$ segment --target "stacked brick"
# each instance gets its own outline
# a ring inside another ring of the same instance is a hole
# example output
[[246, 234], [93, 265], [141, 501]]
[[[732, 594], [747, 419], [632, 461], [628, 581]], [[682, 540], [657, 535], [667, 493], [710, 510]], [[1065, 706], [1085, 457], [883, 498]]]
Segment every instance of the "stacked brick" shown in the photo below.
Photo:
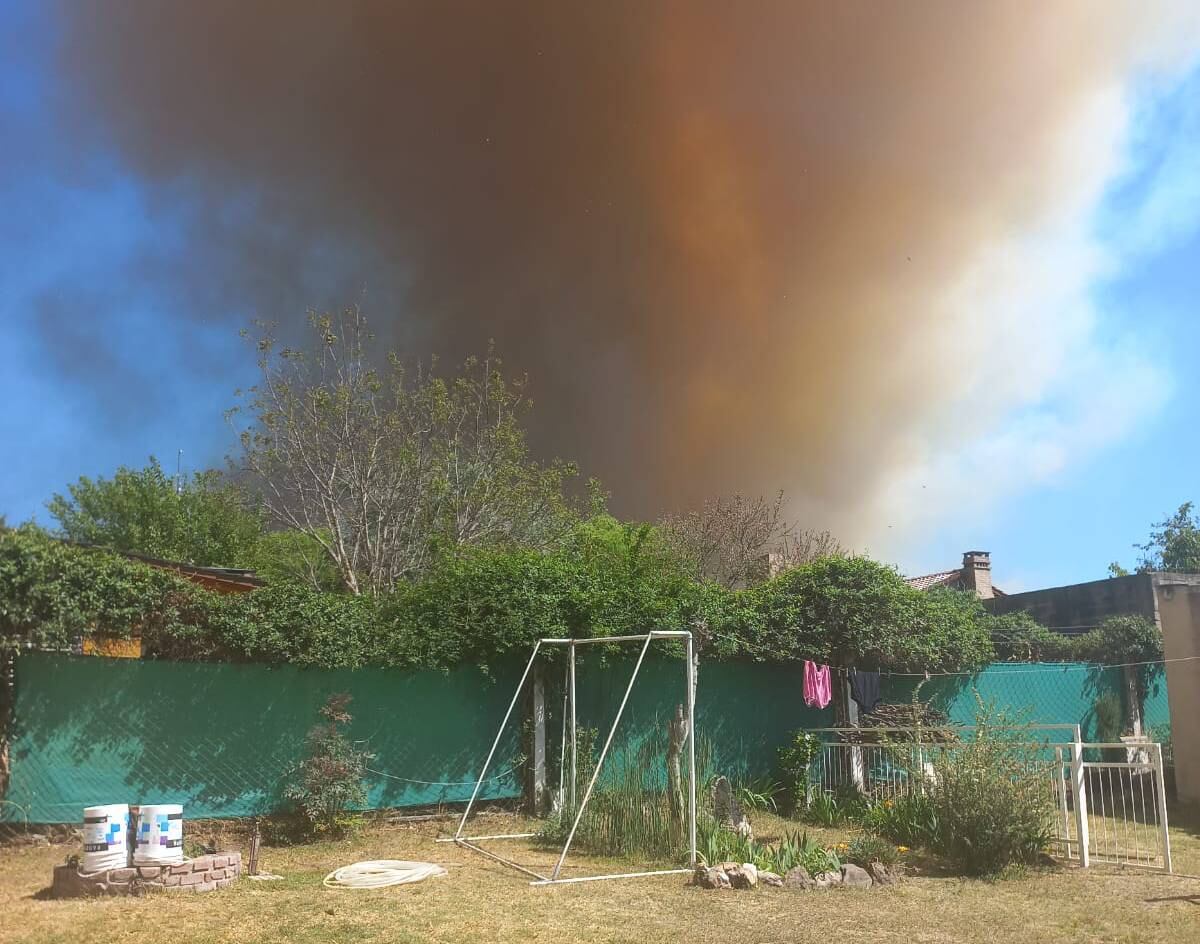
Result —
[[168, 891], [206, 892], [228, 887], [240, 876], [242, 867], [241, 852], [233, 852], [197, 857], [175, 865], [129, 867], [93, 873], [81, 873], [75, 865], [65, 865], [54, 868], [52, 895], [57, 898], [114, 895], [135, 895], [157, 890]]

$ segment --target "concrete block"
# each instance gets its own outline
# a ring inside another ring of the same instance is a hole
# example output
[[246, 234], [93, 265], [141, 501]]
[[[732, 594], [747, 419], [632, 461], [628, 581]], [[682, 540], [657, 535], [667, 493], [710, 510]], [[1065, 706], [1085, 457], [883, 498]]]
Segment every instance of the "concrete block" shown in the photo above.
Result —
[[133, 878], [137, 874], [137, 870], [133, 868], [123, 868], [109, 871], [109, 881], [122, 883], [127, 882]]
[[181, 876], [180, 884], [184, 886], [190, 886], [198, 884], [204, 881], [206, 877], [206, 873], [202, 872], [194, 872], [190, 874]]
[[137, 868], [138, 876], [144, 879], [158, 879], [163, 871], [162, 867], [156, 866], [142, 866]]
[[192, 891], [199, 892], [206, 892], [215, 890], [217, 886], [215, 882], [207, 881], [190, 886]]
[[229, 858], [225, 855], [217, 855], [212, 858], [212, 868], [217, 869], [224, 869], [228, 864]]
[[218, 889], [227, 888], [233, 883], [232, 879], [227, 878], [216, 881], [216, 886]]

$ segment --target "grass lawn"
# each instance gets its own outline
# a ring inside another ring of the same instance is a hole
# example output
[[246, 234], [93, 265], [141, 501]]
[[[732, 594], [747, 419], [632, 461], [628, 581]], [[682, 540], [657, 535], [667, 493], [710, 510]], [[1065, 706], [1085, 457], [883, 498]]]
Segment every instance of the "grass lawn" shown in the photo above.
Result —
[[[229, 890], [199, 895], [72, 901], [43, 900], [34, 896], [49, 884], [51, 870], [71, 849], [65, 846], [0, 848], [0, 940], [7, 942], [358, 942], [717, 942], [735, 944], [758, 942], [964, 942], [1157, 942], [1175, 944], [1200, 941], [1200, 880], [1110, 869], [1048, 869], [994, 883], [922, 874], [896, 887], [857, 891], [795, 892], [779, 889], [712, 892], [686, 886], [686, 875], [532, 889], [518, 872], [452, 845], [432, 842], [449, 824], [372, 828], [353, 841], [264, 850], [262, 866], [285, 877], [282, 881], [258, 883], [244, 878]], [[450, 875], [416, 885], [369, 891], [331, 890], [321, 887], [323, 875], [340, 865], [376, 857], [440, 862]], [[1173, 828], [1176, 871], [1200, 875], [1200, 828]], [[501, 844], [520, 862], [545, 865], [554, 858], [517, 840]], [[522, 824], [509, 817], [492, 815], [479, 821], [476, 831], [507, 832]], [[572, 875], [610, 871], [608, 862], [575, 856]], [[758, 815], [755, 830], [764, 839], [793, 824]], [[844, 834], [822, 833], [831, 842]], [[227, 848], [240, 846], [230, 834]]]

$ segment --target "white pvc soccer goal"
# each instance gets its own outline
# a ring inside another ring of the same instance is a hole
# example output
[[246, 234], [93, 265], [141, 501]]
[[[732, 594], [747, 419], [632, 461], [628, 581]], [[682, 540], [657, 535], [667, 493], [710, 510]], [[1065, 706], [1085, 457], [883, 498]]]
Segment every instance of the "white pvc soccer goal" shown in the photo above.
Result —
[[[693, 639], [690, 631], [652, 631], [647, 634], [579, 639], [544, 638], [536, 643], [481, 771], [454, 837], [437, 841], [451, 842], [514, 868], [532, 877], [530, 884], [539, 886], [609, 879], [685, 873], [694, 870], [696, 863], [696, 772], [695, 749], [695, 671]], [[488, 771], [527, 679], [543, 646], [568, 647], [567, 692], [564, 726], [569, 726], [569, 738], [564, 731], [564, 741], [570, 744], [570, 808], [574, 808], [574, 795], [577, 764], [576, 743], [576, 649], [582, 645], [641, 642], [642, 646], [616, 714], [574, 817], [573, 823], [556, 862], [549, 875], [544, 875], [478, 845], [482, 841], [532, 838], [535, 833], [464, 836], [463, 832]], [[687, 818], [690, 868], [560, 878], [561, 871], [602, 770], [617, 729], [651, 644], [655, 640], [684, 641], [686, 650], [685, 670], [687, 767]]]

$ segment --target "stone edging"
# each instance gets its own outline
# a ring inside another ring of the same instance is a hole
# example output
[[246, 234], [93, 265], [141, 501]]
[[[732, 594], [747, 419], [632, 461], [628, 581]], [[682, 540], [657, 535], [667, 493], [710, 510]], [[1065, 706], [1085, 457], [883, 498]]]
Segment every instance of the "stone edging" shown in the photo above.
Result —
[[241, 875], [242, 859], [240, 851], [196, 857], [174, 865], [129, 867], [84, 874], [74, 864], [55, 867], [51, 893], [54, 898], [89, 897], [108, 895], [135, 895], [153, 891], [176, 892], [180, 891], [205, 892], [228, 887]]

